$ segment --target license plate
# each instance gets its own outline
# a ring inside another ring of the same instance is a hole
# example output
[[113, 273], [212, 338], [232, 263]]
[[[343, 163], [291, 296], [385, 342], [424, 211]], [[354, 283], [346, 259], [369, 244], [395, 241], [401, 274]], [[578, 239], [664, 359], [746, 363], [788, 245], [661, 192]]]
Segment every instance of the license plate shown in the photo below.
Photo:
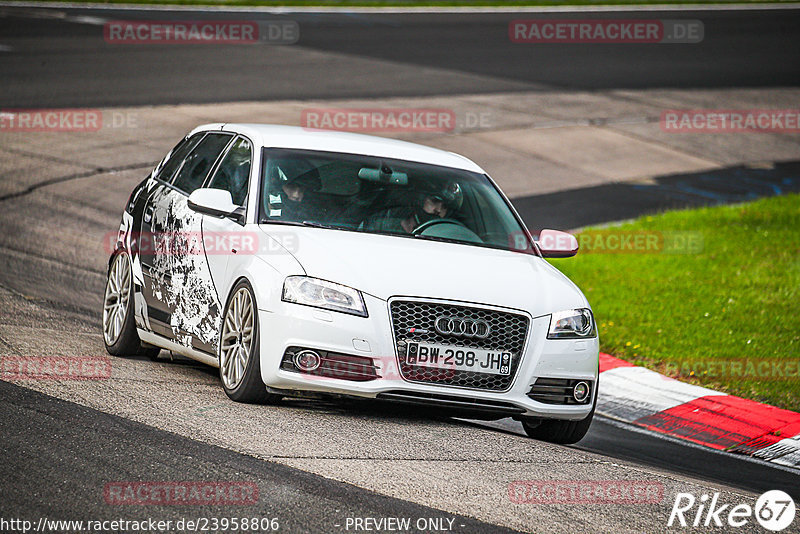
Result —
[[457, 370], [502, 375], [510, 375], [511, 352], [496, 350], [488, 350], [418, 342], [408, 342], [406, 360], [407, 364], [416, 366], [452, 370]]

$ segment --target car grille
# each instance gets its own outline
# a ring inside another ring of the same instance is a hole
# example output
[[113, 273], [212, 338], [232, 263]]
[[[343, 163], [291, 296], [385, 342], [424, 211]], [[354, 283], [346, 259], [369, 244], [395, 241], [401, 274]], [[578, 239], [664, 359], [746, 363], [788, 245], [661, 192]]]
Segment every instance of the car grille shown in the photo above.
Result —
[[[528, 331], [529, 321], [525, 315], [468, 306], [414, 301], [399, 300], [391, 302], [390, 309], [399, 365], [403, 378], [409, 381], [485, 390], [502, 391], [509, 389], [519, 367]], [[408, 340], [471, 348], [512, 352], [511, 371], [507, 376], [452, 369], [441, 369], [409, 365], [406, 361]], [[436, 319], [441, 316], [463, 319], [475, 319], [487, 322], [490, 327], [489, 335], [483, 339], [440, 334], [435, 328]]]

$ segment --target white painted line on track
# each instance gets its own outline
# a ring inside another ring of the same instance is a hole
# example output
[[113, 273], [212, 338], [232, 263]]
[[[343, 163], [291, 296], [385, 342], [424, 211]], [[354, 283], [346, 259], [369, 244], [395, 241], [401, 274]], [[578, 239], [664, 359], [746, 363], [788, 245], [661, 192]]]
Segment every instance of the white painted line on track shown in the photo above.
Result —
[[0, 4], [0, 8], [2, 8], [4, 17], [10, 13], [12, 13], [17, 16], [35, 19], [52, 19], [83, 24], [98, 25], [102, 25], [106, 23], [108, 19], [94, 16], [82, 15], [70, 15], [64, 11], [52, 10], [44, 8], [38, 9], [22, 9], [18, 11], [12, 12], [5, 8], [3, 4]]
[[703, 4], [689, 3], [684, 5], [676, 4], [584, 6], [533, 6], [433, 7], [420, 6], [416, 7], [323, 7], [303, 6], [269, 7], [247, 6], [205, 6], [126, 4], [67, 3], [55, 2], [16, 2], [0, 1], [0, 6], [13, 7], [34, 7], [68, 9], [81, 8], [98, 10], [167, 11], [206, 12], [249, 12], [279, 14], [300, 13], [350, 13], [431, 14], [506, 13], [545, 13], [640, 12], [728, 11], [781, 10], [800, 9], [800, 3], [736, 4]]
[[96, 25], [104, 25], [108, 19], [98, 17], [88, 16], [67, 16], [66, 19], [67, 21], [72, 22], [83, 24]]

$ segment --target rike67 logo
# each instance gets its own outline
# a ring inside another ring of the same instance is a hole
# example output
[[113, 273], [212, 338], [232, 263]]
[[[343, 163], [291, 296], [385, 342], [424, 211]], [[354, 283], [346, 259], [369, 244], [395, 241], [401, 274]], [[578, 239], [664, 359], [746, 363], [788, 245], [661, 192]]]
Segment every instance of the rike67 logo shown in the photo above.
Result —
[[779, 490], [772, 490], [764, 493], [758, 497], [753, 508], [748, 503], [729, 504], [723, 504], [719, 502], [720, 493], [715, 493], [711, 496], [704, 494], [698, 499], [692, 493], [677, 493], [667, 524], [668, 527], [741, 527], [750, 523], [753, 518], [765, 529], [775, 532], [782, 531], [793, 523], [796, 512], [795, 503], [787, 493]]

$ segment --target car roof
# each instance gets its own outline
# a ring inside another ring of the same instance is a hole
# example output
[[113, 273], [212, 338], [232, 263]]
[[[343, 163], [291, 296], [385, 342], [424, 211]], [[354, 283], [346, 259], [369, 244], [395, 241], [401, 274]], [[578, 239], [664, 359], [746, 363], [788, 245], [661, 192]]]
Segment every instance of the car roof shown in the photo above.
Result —
[[337, 131], [322, 130], [291, 126], [267, 124], [215, 123], [198, 126], [191, 133], [202, 131], [221, 130], [240, 133], [251, 139], [255, 144], [270, 148], [290, 148], [347, 153], [398, 159], [467, 170], [484, 174], [484, 170], [467, 158], [455, 153], [404, 141], [374, 136]]

